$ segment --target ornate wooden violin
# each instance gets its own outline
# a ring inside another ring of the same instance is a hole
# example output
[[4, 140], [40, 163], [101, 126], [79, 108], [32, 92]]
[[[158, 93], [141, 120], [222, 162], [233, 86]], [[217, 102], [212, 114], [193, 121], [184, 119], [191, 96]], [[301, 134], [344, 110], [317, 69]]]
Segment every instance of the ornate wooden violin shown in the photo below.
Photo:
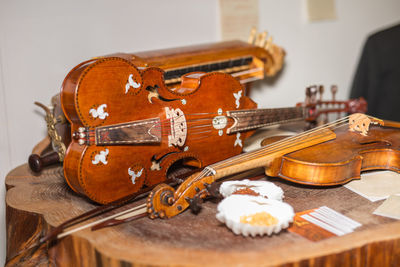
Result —
[[[282, 68], [285, 55], [284, 50], [280, 47], [273, 43], [271, 37], [267, 38], [266, 32], [258, 34], [254, 28], [247, 43], [239, 41], [224, 42], [167, 49], [130, 54], [126, 53], [119, 53], [108, 56], [100, 57], [81, 63], [71, 71], [71, 75], [83, 67], [84, 68], [100, 59], [104, 59], [112, 57], [118, 57], [126, 60], [138, 67], [143, 68], [154, 66], [164, 70], [163, 74], [166, 87], [170, 89], [180, 86], [181, 80], [181, 76], [187, 73], [196, 71], [209, 72], [216, 71], [230, 74], [235, 77], [246, 86], [243, 90], [242, 94], [247, 95], [251, 82], [260, 79], [264, 78], [264, 75], [273, 76]], [[38, 147], [35, 147], [28, 161], [30, 166], [33, 171], [37, 172], [41, 171], [43, 167], [59, 162], [63, 162], [66, 150], [70, 142], [70, 125], [66, 121], [61, 108], [60, 97], [61, 96], [57, 95], [52, 98], [50, 108], [40, 104], [38, 105], [46, 110], [46, 121], [49, 135], [52, 143], [53, 151], [46, 154], [46, 148], [50, 143], [47, 137]]]
[[71, 123], [72, 140], [67, 150], [64, 160], [64, 172], [66, 180], [72, 189], [99, 203], [108, 203], [138, 191], [144, 187], [160, 183], [165, 180], [171, 170], [181, 165], [201, 167], [238, 154], [242, 151], [243, 140], [257, 128], [275, 123], [303, 119], [306, 110], [302, 107], [275, 109], [256, 109], [256, 104], [243, 94], [243, 88], [239, 81], [225, 73], [202, 73], [196, 72], [184, 75], [180, 86], [169, 90], [163, 82], [163, 70], [156, 68], [137, 68], [132, 63], [120, 58], [105, 58], [75, 70], [68, 75], [63, 85], [61, 96], [62, 107], [67, 118]]
[[165, 85], [163, 71], [156, 67], [138, 68], [130, 62], [120, 58], [111, 57], [100, 59], [92, 63], [74, 69], [65, 79], [61, 94], [61, 101], [65, 116], [71, 123], [72, 140], [68, 147], [64, 160], [64, 172], [66, 181], [73, 190], [99, 203], [108, 203], [164, 181], [173, 170], [183, 165], [200, 168], [241, 153], [244, 139], [253, 133], [255, 129], [272, 124], [300, 120], [307, 116], [308, 107], [300, 107], [273, 109], [256, 109], [256, 104], [249, 98], [243, 95], [243, 88], [239, 81], [227, 74], [194, 72], [184, 75], [180, 85], [171, 89]]

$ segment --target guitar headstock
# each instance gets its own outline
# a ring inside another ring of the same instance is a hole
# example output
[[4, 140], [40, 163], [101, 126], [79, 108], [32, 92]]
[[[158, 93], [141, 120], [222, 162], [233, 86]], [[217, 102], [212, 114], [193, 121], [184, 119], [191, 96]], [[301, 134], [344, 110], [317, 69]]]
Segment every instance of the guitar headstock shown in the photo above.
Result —
[[259, 47], [264, 49], [267, 53], [267, 60], [264, 67], [264, 71], [267, 76], [274, 76], [277, 72], [281, 70], [283, 66], [284, 60], [286, 54], [285, 50], [281, 47], [273, 43], [273, 39], [272, 36], [268, 36], [268, 33], [265, 31], [261, 33], [257, 33], [257, 30], [254, 26], [251, 31], [250, 35], [248, 39], [248, 43]]
[[383, 126], [384, 124], [382, 120], [363, 114], [359, 113], [356, 113], [349, 116], [349, 130], [355, 132], [359, 132], [362, 136], [367, 136], [369, 129], [370, 125], [373, 124], [379, 124]]

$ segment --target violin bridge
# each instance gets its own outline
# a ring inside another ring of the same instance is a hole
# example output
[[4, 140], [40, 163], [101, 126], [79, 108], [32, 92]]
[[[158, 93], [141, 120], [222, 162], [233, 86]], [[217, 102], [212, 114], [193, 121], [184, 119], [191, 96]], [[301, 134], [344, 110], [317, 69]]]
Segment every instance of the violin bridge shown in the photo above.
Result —
[[187, 134], [187, 128], [186, 119], [184, 114], [182, 110], [178, 108], [174, 109], [166, 107], [165, 110], [166, 114], [166, 118], [169, 120], [170, 124], [170, 132], [168, 135], [168, 144], [171, 148], [171, 146], [176, 146], [183, 147], [186, 140]]
[[373, 124], [378, 124], [383, 125], [382, 121], [378, 119], [376, 119], [367, 115], [359, 113], [356, 113], [349, 116], [349, 130], [355, 132], [359, 132], [362, 136], [367, 136], [369, 129], [370, 125]]

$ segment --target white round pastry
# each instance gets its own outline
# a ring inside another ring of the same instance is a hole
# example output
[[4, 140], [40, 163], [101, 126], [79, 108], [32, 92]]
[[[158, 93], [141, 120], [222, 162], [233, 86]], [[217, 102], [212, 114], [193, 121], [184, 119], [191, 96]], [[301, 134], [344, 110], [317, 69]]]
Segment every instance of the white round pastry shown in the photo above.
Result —
[[288, 227], [289, 223], [293, 221], [294, 213], [293, 208], [288, 204], [277, 200], [264, 198], [260, 196], [238, 195], [231, 195], [220, 202], [217, 209], [216, 218], [223, 223], [224, 223], [237, 235], [241, 234], [245, 236], [268, 235], [279, 232], [283, 229]]
[[251, 181], [246, 179], [239, 181], [227, 181], [222, 183], [219, 190], [222, 195], [225, 198], [239, 191], [240, 194], [247, 194], [245, 193], [240, 193], [240, 191], [252, 191], [261, 196], [270, 199], [278, 200], [282, 200], [284, 196], [283, 190], [279, 187], [272, 183], [267, 181]]

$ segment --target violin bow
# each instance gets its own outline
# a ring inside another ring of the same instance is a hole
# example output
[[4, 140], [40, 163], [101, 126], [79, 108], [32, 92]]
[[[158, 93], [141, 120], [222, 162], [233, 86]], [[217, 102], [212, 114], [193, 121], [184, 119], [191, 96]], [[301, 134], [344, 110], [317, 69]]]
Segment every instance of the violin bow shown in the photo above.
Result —
[[[93, 223], [84, 225], [70, 230], [68, 232], [64, 232], [65, 229], [69, 228], [85, 221], [121, 207], [127, 205], [132, 202], [137, 200], [147, 195], [148, 192], [154, 189], [158, 185], [153, 185], [141, 190], [137, 192], [105, 205], [97, 207], [82, 214], [68, 220], [62, 223], [56, 227], [45, 236], [40, 239], [40, 244], [49, 241], [61, 238], [71, 233], [90, 227]], [[203, 169], [201, 168], [195, 168], [197, 169], [189, 170], [182, 174], [180, 174], [166, 180], [165, 183], [171, 184], [175, 184], [188, 177], [194, 173]], [[123, 214], [128, 211], [122, 211], [121, 214]], [[99, 223], [99, 221], [96, 222]]]

